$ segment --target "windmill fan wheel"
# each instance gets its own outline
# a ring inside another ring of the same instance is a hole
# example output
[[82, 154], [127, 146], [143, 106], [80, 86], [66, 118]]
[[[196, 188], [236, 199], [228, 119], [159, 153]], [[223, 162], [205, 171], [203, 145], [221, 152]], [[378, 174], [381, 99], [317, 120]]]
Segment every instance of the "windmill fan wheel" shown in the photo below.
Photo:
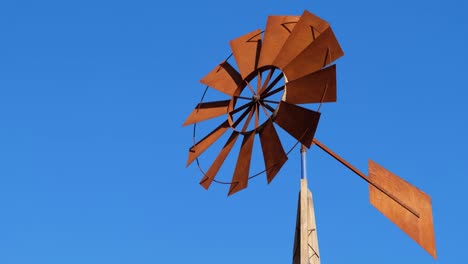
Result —
[[[203, 78], [199, 82], [230, 96], [230, 100], [203, 102], [197, 105], [183, 125], [189, 125], [225, 115], [227, 119], [206, 136], [190, 148], [187, 167], [228, 130], [232, 131], [229, 138], [200, 182], [203, 187], [208, 189], [237, 140], [243, 137], [228, 195], [231, 195], [247, 187], [249, 178], [250, 163], [255, 135], [259, 135], [268, 183], [272, 181], [288, 158], [276, 131], [275, 124], [284, 130], [303, 145], [309, 148], [312, 144], [321, 113], [296, 105], [298, 104], [336, 102], [336, 65], [329, 65], [344, 54], [329, 24], [325, 21], [305, 10], [301, 16], [269, 16], [263, 32], [259, 29], [230, 41], [230, 45], [237, 69], [226, 60], [221, 63]], [[263, 121], [259, 118], [264, 115]]]

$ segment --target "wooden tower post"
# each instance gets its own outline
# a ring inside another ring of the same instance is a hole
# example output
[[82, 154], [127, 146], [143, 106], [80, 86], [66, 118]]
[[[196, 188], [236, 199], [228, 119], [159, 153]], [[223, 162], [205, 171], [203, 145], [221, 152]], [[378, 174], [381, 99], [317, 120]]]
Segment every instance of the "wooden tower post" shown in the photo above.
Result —
[[306, 176], [305, 155], [306, 148], [303, 146], [301, 149], [302, 173], [300, 184], [300, 190], [297, 209], [297, 215], [293, 253], [293, 264], [320, 264], [320, 258], [317, 235], [315, 217], [312, 194], [308, 187], [308, 184]]

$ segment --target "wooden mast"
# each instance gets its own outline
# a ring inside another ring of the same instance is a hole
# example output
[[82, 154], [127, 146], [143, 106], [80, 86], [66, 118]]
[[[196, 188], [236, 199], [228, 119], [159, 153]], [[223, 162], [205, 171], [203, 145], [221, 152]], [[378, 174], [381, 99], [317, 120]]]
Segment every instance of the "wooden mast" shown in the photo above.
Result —
[[308, 187], [307, 176], [306, 178], [305, 154], [306, 150], [304, 146], [302, 146], [301, 151], [302, 173], [300, 183], [300, 189], [298, 201], [296, 226], [295, 233], [293, 253], [293, 264], [320, 264], [320, 258], [317, 235], [315, 217], [312, 194]]

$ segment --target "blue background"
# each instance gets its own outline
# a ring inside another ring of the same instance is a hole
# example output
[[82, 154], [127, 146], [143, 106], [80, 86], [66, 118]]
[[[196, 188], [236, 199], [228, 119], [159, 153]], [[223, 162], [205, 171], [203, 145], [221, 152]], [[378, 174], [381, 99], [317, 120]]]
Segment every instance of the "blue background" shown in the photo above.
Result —
[[[291, 260], [300, 170], [298, 150], [292, 152], [287, 163], [268, 187], [263, 177], [256, 178], [246, 190], [227, 198], [227, 186], [214, 184], [209, 192], [197, 185], [201, 176], [195, 165], [185, 168], [187, 152], [192, 142], [192, 128], [180, 126], [198, 101], [204, 88], [198, 81], [230, 53], [228, 41], [265, 25], [267, 15], [299, 15], [306, 9], [330, 22], [346, 55], [338, 60], [338, 103], [324, 105], [316, 137], [366, 173], [369, 157], [431, 195], [439, 263], [462, 263], [468, 234], [466, 206], [468, 126], [467, 88], [468, 4], [464, 0], [431, 1], [317, 1], [15, 1], [2, 0], [0, 4], [0, 264], [39, 263], [287, 263]], [[315, 147], [308, 152], [309, 184], [314, 196], [322, 263], [435, 263], [427, 253], [369, 204], [367, 184]]]

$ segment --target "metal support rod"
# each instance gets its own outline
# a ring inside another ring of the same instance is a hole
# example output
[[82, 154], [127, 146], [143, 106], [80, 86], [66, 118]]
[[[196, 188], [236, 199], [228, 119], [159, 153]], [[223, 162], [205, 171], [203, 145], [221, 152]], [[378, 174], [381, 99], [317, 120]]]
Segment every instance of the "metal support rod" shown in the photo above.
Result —
[[301, 145], [301, 150], [300, 148], [301, 156], [301, 179], [307, 179], [306, 161], [306, 150], [307, 150], [305, 146], [303, 145]]
[[414, 215], [419, 218], [420, 216], [418, 212], [417, 212], [407, 205], [402, 201], [393, 195], [377, 184], [373, 182], [371, 178], [367, 176], [349, 163], [331, 150], [314, 138], [313, 143], [337, 160], [352, 171], [359, 176], [368, 183], [383, 193], [403, 207]]

